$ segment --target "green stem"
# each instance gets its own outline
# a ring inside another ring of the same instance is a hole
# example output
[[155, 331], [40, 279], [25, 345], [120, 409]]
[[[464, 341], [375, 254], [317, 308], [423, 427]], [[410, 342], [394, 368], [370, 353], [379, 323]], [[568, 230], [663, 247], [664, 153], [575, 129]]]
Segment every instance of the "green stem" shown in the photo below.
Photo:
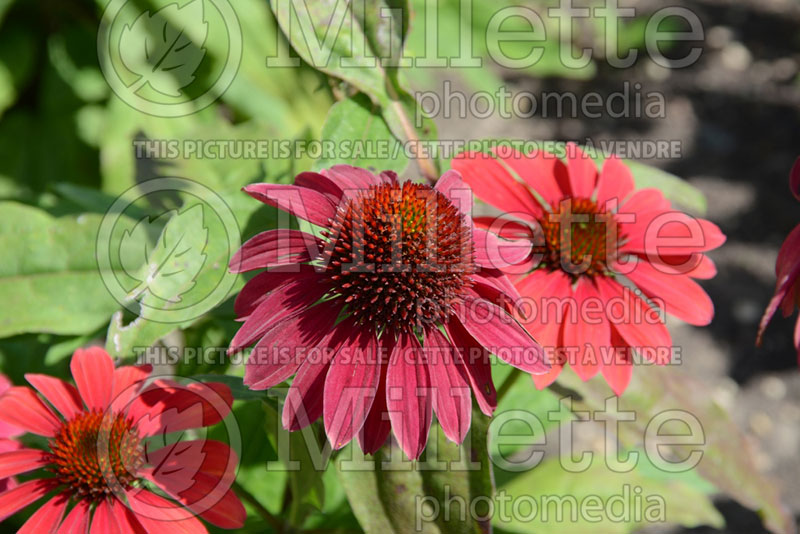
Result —
[[519, 369], [518, 369], [513, 366], [509, 374], [501, 385], [497, 392], [497, 400], [498, 406], [504, 397], [514, 384], [523, 374]]

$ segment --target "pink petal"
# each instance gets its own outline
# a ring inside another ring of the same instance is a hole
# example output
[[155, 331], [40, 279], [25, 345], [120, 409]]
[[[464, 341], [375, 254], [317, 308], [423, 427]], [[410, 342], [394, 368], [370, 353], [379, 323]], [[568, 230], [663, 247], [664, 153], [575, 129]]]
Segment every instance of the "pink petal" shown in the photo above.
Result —
[[791, 171], [790, 176], [790, 188], [794, 196], [800, 201], [800, 157], [795, 162]]
[[280, 270], [271, 270], [259, 273], [247, 282], [235, 299], [234, 310], [238, 318], [247, 318], [267, 296], [274, 290], [295, 280], [306, 279], [311, 283], [311, 279], [320, 277], [312, 265], [302, 264], [297, 266], [297, 270], [293, 269], [288, 271]]
[[535, 386], [538, 390], [542, 390], [551, 385], [557, 378], [563, 370], [564, 360], [563, 358], [549, 358], [548, 361], [551, 365], [550, 369], [547, 373], [535, 375], [530, 375]]
[[612, 329], [611, 344], [620, 351], [614, 353], [614, 360], [609, 362], [604, 362], [601, 371], [604, 378], [616, 395], [621, 396], [629, 384], [632, 375], [633, 367], [633, 363], [630, 359], [625, 341], [619, 335], [613, 327]]
[[726, 237], [717, 226], [707, 220], [694, 218], [681, 212], [673, 211], [665, 211], [644, 216], [633, 226], [629, 226], [620, 230], [629, 239], [620, 247], [620, 251], [624, 251], [647, 255], [648, 259], [669, 256], [691, 255], [712, 250], [722, 245], [725, 241]]
[[473, 235], [475, 246], [475, 260], [481, 267], [493, 269], [504, 269], [510, 266], [518, 264], [525, 260], [530, 254], [532, 246], [531, 241], [527, 240], [508, 241], [500, 238], [494, 234], [478, 228], [474, 228]]
[[[533, 240], [533, 228], [529, 225], [511, 219], [507, 219], [500, 217], [478, 216], [473, 219], [476, 227], [488, 231], [508, 240], [524, 239]], [[535, 223], [534, 219], [531, 223]]]
[[328, 222], [335, 215], [336, 205], [325, 195], [312, 189], [292, 185], [262, 183], [245, 186], [243, 190], [256, 199], [269, 205], [288, 212], [299, 218], [320, 226], [327, 226]]
[[88, 534], [89, 530], [90, 510], [89, 500], [81, 499], [68, 514], [57, 530], [57, 534]]
[[524, 185], [514, 179], [498, 160], [491, 156], [475, 152], [461, 154], [451, 161], [452, 168], [460, 173], [462, 177], [471, 187], [477, 197], [505, 213], [518, 212], [532, 214], [538, 218], [542, 213], [542, 209], [538, 203]]
[[12, 387], [0, 397], [0, 419], [9, 424], [36, 434], [47, 437], [54, 437], [62, 425], [58, 418], [29, 387]]
[[647, 262], [643, 261], [636, 264], [635, 269], [626, 275], [647, 297], [663, 299], [665, 306], [665, 311], [678, 318], [696, 326], [704, 326], [710, 323], [714, 314], [714, 307], [710, 298], [702, 288], [688, 276], [677, 273], [663, 272], [668, 269], [662, 266], [657, 269]]
[[444, 173], [437, 181], [435, 185], [435, 189], [440, 192], [453, 203], [454, 206], [471, 221], [473, 205], [473, 195], [472, 190], [457, 171], [451, 170]]
[[602, 299], [606, 301], [607, 317], [622, 339], [635, 350], [650, 349], [656, 350], [645, 350], [643, 355], [651, 359], [655, 356], [655, 363], [662, 365], [668, 363], [671, 357], [672, 343], [670, 334], [656, 311], [629, 289], [622, 286], [617, 282], [601, 276], [595, 280]]
[[78, 390], [73, 386], [60, 379], [46, 375], [38, 374], [26, 374], [25, 378], [56, 410], [68, 420], [72, 418], [83, 411], [83, 404]]
[[136, 518], [133, 512], [123, 503], [118, 499], [114, 498], [111, 503], [112, 513], [116, 520], [122, 534], [148, 534], [148, 533]]
[[112, 410], [122, 411], [126, 410], [131, 401], [144, 385], [145, 382], [149, 377], [152, 370], [152, 365], [142, 365], [138, 366], [122, 366], [114, 370], [114, 380], [112, 390]]
[[58, 479], [52, 478], [47, 479], [36, 479], [27, 481], [15, 487], [0, 494], [0, 522], [46, 495], [49, 492], [59, 485]]
[[127, 491], [128, 502], [137, 520], [147, 532], [161, 534], [207, 534], [207, 530], [199, 520], [192, 513], [181, 506], [144, 489], [132, 490]]
[[[499, 270], [489, 269], [481, 269], [481, 274], [472, 274], [471, 277], [474, 282], [495, 288], [497, 295], [492, 291], [490, 300], [500, 305], [502, 301], [507, 301], [512, 304], [518, 301], [521, 297], [517, 289], [503, 272]], [[478, 288], [476, 283], [476, 291], [482, 296], [489, 297], [481, 293], [481, 289]], [[496, 298], [500, 299], [499, 302], [491, 299]]]
[[380, 353], [383, 357], [381, 364], [381, 372], [374, 400], [362, 427], [357, 434], [357, 438], [362, 451], [366, 454], [374, 454], [387, 440], [391, 432], [391, 423], [386, 401], [386, 379], [388, 367], [388, 357], [394, 349], [394, 340], [385, 334], [379, 340]]
[[597, 205], [604, 208], [610, 200], [617, 200], [617, 207], [621, 205], [626, 197], [632, 193], [634, 189], [634, 182], [632, 174], [629, 168], [617, 157], [613, 155], [605, 160], [598, 179]]
[[113, 381], [114, 367], [113, 361], [106, 351], [99, 347], [92, 347], [76, 350], [71, 360], [70, 367], [74, 380], [85, 404], [91, 410], [104, 411], [110, 405]]
[[19, 449], [12, 451], [4, 452], [0, 453], [0, 479], [24, 473], [46, 466], [49, 462], [49, 458], [48, 454], [41, 450], [31, 449]]
[[244, 243], [238, 251], [234, 254], [229, 263], [229, 270], [233, 273], [241, 273], [263, 268], [281, 267], [287, 271], [291, 268], [298, 273], [300, 269], [299, 265], [292, 267], [296, 264], [310, 261], [318, 256], [321, 250], [322, 242], [312, 235], [298, 230], [280, 228], [259, 233]]
[[129, 416], [133, 418], [142, 435], [177, 432], [182, 430], [212, 426], [223, 420], [230, 412], [233, 399], [230, 389], [227, 385], [215, 382], [182, 384], [169, 380], [160, 379], [155, 381], [139, 394], [130, 405]]
[[294, 177], [294, 185], [317, 191], [324, 194], [333, 204], [337, 206], [343, 195], [343, 191], [339, 184], [336, 183], [328, 177], [318, 173], [312, 172], [303, 172]]
[[503, 147], [502, 151], [498, 149], [494, 151], [497, 156], [527, 183], [529, 187], [547, 203], [550, 208], [558, 205], [560, 200], [569, 192], [567, 168], [559, 158], [552, 154], [540, 150], [536, 150], [530, 154], [524, 155], [513, 149]]
[[800, 276], [800, 261], [792, 263], [793, 258], [790, 256], [798, 254], [797, 251], [800, 247], [800, 226], [797, 226], [792, 232], [785, 242], [781, 249], [776, 267], [779, 276], [777, 282], [775, 292], [766, 309], [760, 322], [756, 343], [761, 344], [764, 332], [768, 324], [785, 299], [790, 296], [790, 291]]
[[365, 169], [340, 163], [322, 171], [322, 174], [329, 177], [335, 182], [341, 185], [343, 190], [354, 190], [363, 191], [374, 185], [377, 185], [382, 182], [373, 174]]
[[413, 335], [402, 332], [399, 337], [390, 357], [386, 379], [386, 401], [392, 428], [401, 448], [410, 459], [417, 459], [425, 448], [432, 418], [432, 401], [430, 393], [430, 379], [418, 339]]
[[318, 278], [305, 278], [301, 277], [283, 285], [268, 294], [247, 319], [232, 339], [228, 350], [229, 354], [248, 346], [264, 335], [281, 322], [308, 309], [324, 295], [328, 289], [326, 285], [318, 283]]
[[68, 502], [68, 498], [67, 494], [61, 494], [49, 500], [37, 510], [31, 516], [18, 531], [17, 534], [53, 534], [57, 531], [65, 512]]
[[573, 198], [580, 198], [591, 199], [594, 191], [597, 180], [597, 167], [593, 160], [586, 155], [575, 143], [568, 143], [566, 148], [567, 150], [567, 166], [569, 174], [570, 186]]
[[94, 514], [91, 521], [90, 534], [122, 534], [122, 533], [112, 512], [112, 509], [108, 499], [102, 499], [95, 508]]
[[352, 342], [343, 346], [333, 359], [325, 381], [323, 418], [327, 436], [334, 449], [340, 449], [353, 438], [363, 425], [373, 404], [381, 373], [380, 356], [377, 351], [378, 346], [375, 334], [369, 330], [361, 330]]
[[560, 344], [559, 338], [567, 307], [564, 303], [572, 296], [572, 291], [570, 278], [560, 270], [549, 272], [544, 269], [537, 269], [515, 284], [521, 295], [529, 302], [531, 309], [531, 316], [524, 320], [525, 327], [542, 346], [552, 349]]
[[[574, 304], [579, 309], [567, 313], [563, 331], [563, 346], [572, 349], [576, 347], [577, 351], [575, 360], [570, 359], [570, 365], [579, 377], [585, 381], [593, 377], [600, 369], [600, 362], [604, 354], [608, 353], [610, 346], [610, 327], [602, 312], [603, 308], [600, 296], [592, 282], [582, 277], [578, 281], [574, 294]], [[590, 316], [589, 309], [598, 310]]]
[[470, 426], [471, 418], [471, 398], [467, 375], [462, 359], [455, 348], [436, 327], [426, 329], [424, 346], [433, 395], [433, 409], [436, 414], [445, 436], [459, 445], [463, 441]]
[[466, 329], [481, 345], [504, 361], [529, 373], [542, 373], [549, 369], [549, 365], [545, 362], [543, 349], [519, 323], [505, 311], [487, 300], [476, 297], [468, 297], [462, 306], [456, 306], [456, 315]]
[[480, 409], [486, 416], [491, 416], [497, 406], [496, 390], [493, 384], [491, 372], [491, 360], [488, 351], [470, 335], [458, 320], [452, 320], [445, 324], [445, 329], [454, 346], [461, 353], [469, 381]]
[[[4, 438], [10, 438], [18, 436], [26, 432], [22, 429], [6, 423], [0, 419], [0, 442], [2, 442]], [[8, 389], [13, 386], [6, 376], [0, 373], [0, 397]]]
[[665, 266], [669, 270], [674, 271], [681, 274], [685, 274], [693, 278], [705, 280], [713, 278], [717, 273], [717, 269], [714, 263], [709, 257], [704, 254], [697, 253], [697, 254], [678, 256], [650, 257], [637, 256], [642, 260], [646, 261], [655, 266]]
[[277, 323], [255, 346], [246, 364], [244, 384], [253, 389], [268, 389], [287, 379], [297, 371], [305, 359], [308, 349], [318, 346], [334, 326], [339, 311], [335, 305], [323, 303], [298, 314], [286, 318]]

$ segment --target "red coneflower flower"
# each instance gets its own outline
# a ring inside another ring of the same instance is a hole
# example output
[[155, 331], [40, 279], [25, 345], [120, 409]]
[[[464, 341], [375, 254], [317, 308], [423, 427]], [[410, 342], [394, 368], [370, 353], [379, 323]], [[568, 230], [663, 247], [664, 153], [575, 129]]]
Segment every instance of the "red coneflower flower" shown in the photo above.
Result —
[[[785, 318], [793, 312], [795, 306], [800, 306], [800, 224], [790, 232], [780, 249], [776, 264], [777, 283], [774, 295], [765, 311], [760, 323], [757, 338], [757, 345], [761, 344], [765, 329], [776, 312], [780, 308]], [[797, 158], [790, 175], [790, 188], [796, 199], [800, 200], [800, 158]], [[794, 333], [794, 343], [797, 350], [798, 364], [800, 364], [800, 318], [799, 316]]]
[[515, 151], [497, 152], [492, 156], [479, 153], [464, 153], [452, 160], [452, 167], [461, 173], [480, 199], [511, 216], [498, 218], [476, 217], [476, 224], [494, 230], [502, 237], [529, 240], [534, 246], [528, 260], [506, 271], [523, 298], [519, 312], [526, 317], [525, 325], [544, 346], [555, 348], [548, 355], [553, 366], [549, 373], [533, 377], [539, 389], [553, 382], [567, 361], [583, 381], [600, 371], [617, 395], [623, 393], [631, 378], [633, 349], [655, 363], [666, 364], [671, 358], [671, 339], [658, 308], [694, 325], [706, 325], [713, 318], [713, 305], [707, 294], [693, 279], [711, 278], [717, 272], [712, 262], [702, 253], [720, 246], [726, 238], [714, 224], [673, 210], [661, 192], [652, 188], [635, 191], [630, 170], [614, 156], [606, 160], [599, 174], [596, 166], [575, 144], [568, 144], [566, 165], [553, 155], [539, 152], [525, 156]]
[[[400, 183], [391, 171], [379, 174], [340, 164], [319, 174], [308, 172], [296, 176], [295, 185], [256, 184], [243, 188], [251, 196], [323, 228], [319, 238], [299, 230], [281, 229], [267, 231], [250, 239], [231, 260], [230, 267], [235, 273], [270, 268], [247, 283], [234, 304], [237, 315], [245, 322], [230, 344], [233, 352], [258, 341], [246, 365], [245, 384], [254, 389], [270, 388], [295, 375], [282, 413], [285, 428], [297, 430], [322, 416], [329, 441], [338, 449], [357, 435], [362, 449], [371, 454], [383, 444], [392, 429], [406, 455], [416, 459], [425, 447], [433, 409], [448, 439], [461, 443], [470, 425], [470, 384], [483, 411], [490, 415], [497, 404], [486, 350], [530, 373], [547, 371], [541, 348], [502, 306], [515, 298], [514, 288], [496, 267], [502, 265], [495, 236], [474, 228], [469, 213], [473, 195], [456, 172], [445, 173], [434, 187], [408, 182]], [[509, 254], [511, 263], [528, 255], [528, 243]]]
[[[0, 454], [7, 452], [14, 451], [22, 447], [21, 443], [14, 439], [12, 439], [24, 433], [22, 429], [5, 423], [0, 420]], [[17, 485], [14, 477], [7, 477], [0, 476], [0, 493]], [[13, 385], [5, 375], [4, 375], [0, 373], [0, 396]]]
[[[25, 377], [41, 396], [28, 387], [11, 387], [0, 398], [0, 420], [49, 439], [49, 447], [44, 450], [26, 448], [0, 453], [0, 478], [41, 470], [42, 477], [29, 480], [0, 494], [0, 521], [49, 494], [51, 498], [28, 519], [18, 533], [47, 533], [71, 534], [96, 532], [179, 534], [208, 532], [195, 514], [224, 529], [243, 526], [245, 510], [230, 488], [238, 459], [227, 444], [208, 440], [181, 441], [151, 450], [151, 443], [168, 434], [216, 424], [229, 413], [232, 400], [229, 388], [221, 384], [192, 384], [184, 386], [172, 381], [159, 379], [145, 385], [150, 373], [150, 366], [125, 366], [115, 369], [112, 360], [103, 349], [77, 350], [71, 359], [71, 371], [77, 387], [52, 376], [30, 374]], [[145, 483], [150, 483], [177, 502], [171, 501], [148, 489]]]

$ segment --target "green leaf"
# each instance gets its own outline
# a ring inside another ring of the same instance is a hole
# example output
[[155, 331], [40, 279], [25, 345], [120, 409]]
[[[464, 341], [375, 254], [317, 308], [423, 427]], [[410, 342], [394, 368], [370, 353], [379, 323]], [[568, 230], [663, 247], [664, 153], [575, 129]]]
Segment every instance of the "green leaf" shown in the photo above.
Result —
[[[339, 163], [345, 163], [365, 168], [371, 168], [378, 171], [389, 170], [402, 173], [409, 163], [401, 145], [389, 130], [380, 114], [375, 113], [375, 107], [365, 95], [359, 94], [354, 97], [338, 102], [332, 107], [323, 126], [322, 137], [324, 142], [333, 142], [338, 152], [348, 145], [353, 148], [352, 157], [340, 157], [337, 153], [331, 158], [321, 158], [315, 162], [315, 169], [323, 169]], [[379, 150], [382, 152], [368, 153], [373, 150]]]
[[[610, 470], [601, 456], [596, 455], [589, 468], [579, 473], [568, 472], [562, 466], [558, 458], [550, 458], [498, 490], [498, 501], [494, 516], [495, 525], [509, 531], [525, 534], [592, 534], [600, 531], [606, 534], [625, 534], [652, 523], [669, 523], [692, 527], [708, 525], [718, 528], [724, 527], [724, 519], [714, 507], [708, 496], [677, 477], [668, 478], [648, 475], [643, 469], [635, 468], [626, 474]], [[520, 504], [536, 502], [536, 514], [530, 504]]]
[[[1, 202], [0, 207], [0, 246], [4, 257], [0, 265], [0, 298], [4, 304], [0, 313], [0, 338], [24, 332], [45, 332], [70, 335], [78, 335], [94, 331], [104, 324], [119, 306], [106, 289], [95, 262], [95, 242], [101, 217], [94, 214], [74, 215], [56, 218], [38, 209], [12, 202]], [[112, 270], [121, 274], [120, 265], [112, 264]]]
[[[745, 506], [759, 512], [767, 528], [776, 533], [789, 534], [794, 532], [794, 520], [783, 507], [777, 487], [760, 473], [749, 450], [749, 446], [741, 432], [725, 411], [707, 396], [708, 387], [699, 380], [670, 366], [638, 365], [624, 396], [619, 397], [619, 411], [636, 412], [636, 421], [620, 422], [618, 436], [622, 444], [631, 447], [639, 446], [648, 425], [658, 414], [676, 410], [690, 414], [699, 420], [705, 442], [699, 449], [703, 457], [694, 468], [697, 474]], [[603, 380], [597, 378], [583, 383], [569, 372], [561, 375], [559, 381], [582, 396], [576, 406], [592, 411], [603, 409], [610, 392]], [[698, 447], [690, 445], [675, 445], [671, 449], [677, 457], [684, 459]], [[673, 433], [686, 432], [684, 424], [680, 424], [684, 428]]]

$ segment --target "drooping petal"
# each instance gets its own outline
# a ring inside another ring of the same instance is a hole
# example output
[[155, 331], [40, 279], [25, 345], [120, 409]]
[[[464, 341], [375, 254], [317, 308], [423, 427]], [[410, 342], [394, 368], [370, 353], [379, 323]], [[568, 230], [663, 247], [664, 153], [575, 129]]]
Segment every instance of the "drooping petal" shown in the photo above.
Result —
[[148, 533], [136, 518], [133, 512], [123, 503], [118, 499], [113, 499], [111, 503], [112, 513], [116, 520], [122, 534], [148, 534]]
[[322, 303], [303, 312], [286, 318], [278, 322], [256, 345], [247, 362], [245, 370], [244, 384], [253, 389], [265, 389], [272, 387], [285, 380], [295, 373], [305, 359], [309, 349], [317, 346], [334, 326], [339, 311], [335, 304]]
[[68, 500], [67, 494], [60, 494], [49, 500], [31, 515], [31, 516], [18, 531], [17, 534], [52, 534], [57, 532], [67, 506]]
[[504, 310], [489, 301], [476, 296], [464, 298], [464, 305], [455, 307], [456, 316], [466, 329], [479, 343], [504, 361], [529, 373], [542, 373], [549, 369], [549, 365], [545, 361], [543, 349], [519, 323]]
[[471, 217], [473, 206], [473, 195], [472, 190], [468, 184], [463, 180], [460, 174], [456, 170], [451, 170], [444, 173], [437, 181], [434, 188], [441, 193], [463, 214], [467, 217], [467, 221], [471, 221]]
[[524, 322], [526, 328], [542, 346], [550, 348], [557, 346], [566, 311], [566, 304], [572, 296], [572, 291], [570, 278], [560, 270], [549, 272], [543, 269], [537, 269], [525, 278], [517, 282], [516, 286], [530, 308], [530, 312]]
[[165, 499], [147, 490], [142, 489], [138, 490], [130, 490], [126, 492], [129, 504], [139, 523], [149, 532], [161, 534], [207, 534], [207, 530], [199, 520], [192, 513], [181, 506]]
[[35, 449], [19, 449], [12, 451], [4, 452], [0, 453], [0, 479], [2, 479], [34, 470], [49, 464], [49, 458], [48, 454], [41, 450]]
[[89, 530], [90, 514], [90, 501], [81, 498], [68, 514], [57, 530], [57, 534], [88, 534]]
[[612, 326], [611, 333], [611, 344], [616, 350], [612, 352], [613, 359], [604, 362], [601, 371], [604, 378], [616, 395], [620, 396], [626, 389], [630, 381], [633, 370], [633, 363], [630, 356], [626, 342], [620, 336]]
[[400, 334], [389, 360], [386, 379], [386, 402], [393, 431], [401, 448], [410, 459], [417, 459], [425, 448], [432, 418], [432, 401], [430, 393], [430, 379], [419, 342], [414, 335], [404, 332]]
[[[229, 263], [229, 270], [233, 273], [241, 273], [259, 269], [281, 267], [286, 271], [294, 264], [312, 261], [319, 253], [322, 242], [312, 235], [299, 230], [291, 229], [274, 229], [259, 233], [244, 243], [235, 253]], [[300, 272], [299, 264], [294, 270]]]
[[374, 400], [369, 413], [357, 435], [359, 445], [365, 454], [373, 454], [385, 443], [391, 432], [391, 423], [389, 414], [387, 410], [386, 393], [386, 381], [388, 366], [388, 358], [394, 348], [394, 339], [389, 335], [384, 334], [378, 341], [381, 358], [381, 372]]
[[485, 268], [502, 270], [510, 266], [518, 264], [525, 260], [530, 254], [532, 243], [528, 240], [522, 240], [510, 241], [499, 238], [497, 235], [479, 228], [474, 228], [473, 235], [475, 246], [475, 260], [478, 265]]
[[0, 399], [0, 420], [14, 426], [39, 435], [47, 437], [55, 436], [61, 425], [60, 420], [41, 400], [34, 391], [27, 387], [12, 387], [6, 391]]
[[70, 384], [60, 379], [46, 375], [40, 374], [26, 374], [25, 378], [65, 419], [69, 420], [79, 413], [83, 411], [83, 405], [80, 394], [76, 388]]
[[666, 312], [693, 325], [704, 326], [710, 323], [714, 314], [713, 302], [704, 290], [688, 276], [674, 272], [670, 273], [667, 267], [656, 268], [647, 262], [639, 262], [627, 276], [647, 297], [662, 299], [665, 305]]
[[788, 236], [781, 249], [776, 266], [778, 277], [775, 292], [766, 309], [760, 322], [756, 343], [760, 345], [765, 330], [769, 322], [781, 305], [784, 300], [788, 297], [790, 291], [796, 282], [800, 277], [800, 261], [791, 262], [796, 259], [792, 256], [800, 255], [797, 251], [800, 249], [800, 224]]
[[122, 366], [115, 369], [114, 374], [114, 381], [112, 389], [112, 401], [111, 405], [113, 410], [124, 411], [137, 393], [141, 390], [152, 371], [152, 365], [140, 365], [136, 366]]
[[157, 379], [139, 394], [130, 405], [129, 414], [138, 425], [140, 434], [148, 436], [163, 433], [170, 433], [195, 428], [207, 427], [219, 423], [230, 413], [233, 397], [229, 387], [224, 384], [214, 382], [181, 384], [171, 380]]
[[634, 182], [632, 174], [629, 168], [617, 157], [613, 155], [605, 160], [598, 179], [597, 205], [603, 209], [609, 201], [616, 200], [619, 207], [622, 204], [625, 198], [633, 192], [634, 188]]
[[601, 356], [609, 351], [610, 343], [610, 326], [603, 314], [603, 304], [597, 291], [592, 282], [585, 278], [581, 278], [577, 283], [574, 293], [573, 305], [578, 310], [570, 310], [565, 317], [565, 321], [563, 329], [563, 346], [574, 351], [574, 358], [569, 359], [570, 365], [579, 377], [585, 381], [593, 377], [600, 369]]
[[374, 185], [377, 185], [382, 182], [372, 173], [368, 170], [353, 166], [344, 164], [338, 164], [322, 171], [322, 174], [329, 177], [341, 186], [343, 190], [364, 190]]
[[330, 201], [337, 205], [341, 199], [343, 194], [342, 187], [327, 176], [314, 172], [306, 171], [295, 176], [294, 184], [299, 187], [303, 187], [317, 191], [324, 194]]
[[429, 373], [433, 396], [433, 409], [436, 414], [445, 436], [459, 445], [463, 441], [470, 426], [471, 418], [471, 398], [467, 375], [462, 359], [451, 343], [437, 328], [426, 328], [424, 344], [425, 355]]
[[118, 525], [115, 517], [108, 499], [102, 499], [97, 504], [91, 521], [90, 534], [123, 534]]
[[327, 286], [316, 283], [316, 278], [299, 278], [283, 285], [268, 294], [248, 317], [232, 339], [228, 350], [229, 354], [248, 346], [264, 335], [282, 321], [309, 308], [327, 292]]
[[604, 277], [597, 277], [596, 282], [601, 298], [606, 302], [607, 316], [612, 325], [626, 343], [632, 348], [643, 352], [643, 356], [661, 365], [669, 363], [671, 357], [672, 343], [670, 334], [657, 312], [631, 290], [622, 286], [617, 282]]
[[375, 398], [381, 371], [380, 358], [376, 336], [371, 330], [361, 330], [352, 343], [346, 343], [337, 353], [330, 365], [325, 382], [323, 418], [327, 437], [334, 449], [339, 449], [349, 442], [363, 426]]
[[445, 324], [445, 329], [454, 347], [462, 353], [462, 357], [470, 384], [474, 393], [479, 407], [484, 414], [488, 416], [492, 415], [497, 406], [497, 394], [492, 380], [491, 369], [491, 361], [489, 353], [484, 347], [469, 334], [460, 321], [454, 319]]
[[542, 214], [542, 208], [523, 184], [515, 180], [497, 159], [489, 155], [475, 152], [466, 152], [455, 157], [451, 162], [452, 168], [460, 173], [465, 182], [469, 184], [477, 197], [505, 213], [516, 212], [532, 214], [537, 217]]
[[38, 500], [59, 485], [58, 479], [52, 478], [46, 479], [35, 479], [24, 482], [19, 485], [0, 494], [0, 521], [4, 520], [15, 513]]
[[335, 215], [336, 205], [324, 194], [308, 188], [282, 184], [259, 183], [246, 186], [242, 189], [256, 199], [269, 205], [288, 212], [299, 218], [320, 226], [326, 226], [329, 220]]
[[589, 157], [574, 143], [568, 143], [566, 148], [567, 150], [567, 166], [569, 174], [571, 193], [573, 198], [583, 198], [590, 199], [594, 191], [597, 180], [597, 167], [593, 160]]
[[312, 265], [302, 264], [297, 266], [298, 270], [271, 270], [259, 273], [247, 282], [237, 296], [234, 303], [234, 312], [239, 319], [248, 317], [267, 296], [274, 290], [290, 282], [301, 279], [309, 280], [319, 276]]
[[71, 373], [85, 405], [91, 410], [105, 410], [110, 404], [113, 381], [114, 365], [112, 360], [106, 351], [99, 347], [91, 347], [89, 348], [76, 350], [70, 362]]

